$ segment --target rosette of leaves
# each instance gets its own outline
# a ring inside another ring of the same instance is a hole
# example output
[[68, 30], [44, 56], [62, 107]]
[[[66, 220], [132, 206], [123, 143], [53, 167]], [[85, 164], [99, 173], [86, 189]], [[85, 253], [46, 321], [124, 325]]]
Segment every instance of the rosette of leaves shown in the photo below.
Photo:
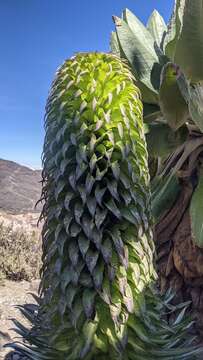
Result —
[[[196, 183], [200, 183], [197, 190], [200, 195], [203, 191], [201, 184], [200, 168], [202, 160], [203, 140], [202, 134], [203, 130], [203, 20], [203, 0], [176, 0], [169, 24], [167, 26], [160, 14], [155, 10], [150, 17], [146, 27], [132, 12], [127, 9], [123, 11], [122, 18], [113, 17], [116, 29], [111, 38], [111, 44], [112, 52], [127, 60], [137, 80], [137, 84], [141, 91], [144, 104], [144, 119], [148, 126], [147, 133], [147, 140], [149, 145], [150, 163], [151, 174], [153, 178], [157, 175], [161, 178], [168, 175], [167, 179], [159, 183], [162, 195], [160, 202], [160, 191], [155, 205], [156, 209], [155, 214], [158, 220], [165, 212], [167, 208], [173, 205], [174, 199], [174, 192], [178, 194], [179, 183], [177, 179], [185, 166], [190, 165], [186, 175], [194, 178], [194, 169], [196, 169]], [[199, 210], [202, 205], [194, 199], [191, 211], [191, 217], [193, 240], [197, 246], [203, 247], [203, 218], [194, 216]], [[165, 198], [163, 189], [167, 181], [174, 184], [171, 188], [171, 201], [167, 202], [169, 187]], [[165, 160], [174, 151], [176, 156], [168, 160], [166, 166]], [[156, 130], [159, 142], [154, 139]]]
[[111, 43], [112, 51], [122, 58], [127, 59], [132, 71], [136, 76], [137, 84], [141, 91], [144, 104], [144, 117], [149, 154], [149, 163], [152, 191], [152, 208], [156, 223], [156, 242], [158, 267], [160, 276], [162, 290], [173, 286], [179, 299], [191, 299], [194, 310], [194, 314], [198, 313], [199, 330], [203, 329], [202, 305], [203, 293], [203, 271], [202, 267], [203, 255], [203, 218], [202, 214], [203, 194], [202, 169], [203, 157], [203, 27], [203, 0], [176, 0], [169, 24], [167, 26], [160, 14], [156, 11], [152, 13], [146, 27], [140, 21], [137, 17], [128, 10], [123, 11], [122, 18], [114, 17], [116, 32], [112, 33]]
[[112, 54], [88, 53], [77, 55], [66, 61], [58, 71], [50, 92], [46, 109], [45, 126], [46, 132], [43, 156], [43, 196], [45, 203], [42, 213], [44, 219], [43, 238], [43, 264], [39, 307], [24, 306], [21, 311], [33, 324], [31, 331], [15, 321], [18, 333], [24, 337], [25, 341], [24, 345], [12, 345], [14, 349], [32, 359], [91, 360], [122, 359], [192, 359], [199, 350], [187, 345], [194, 339], [187, 339], [187, 329], [192, 324], [184, 315], [188, 303], [181, 305], [182, 310], [169, 326], [165, 314], [178, 309], [170, 305], [171, 293], [162, 300], [154, 286], [156, 275], [153, 262], [154, 247], [152, 235], [149, 176], [140, 95], [128, 66]]

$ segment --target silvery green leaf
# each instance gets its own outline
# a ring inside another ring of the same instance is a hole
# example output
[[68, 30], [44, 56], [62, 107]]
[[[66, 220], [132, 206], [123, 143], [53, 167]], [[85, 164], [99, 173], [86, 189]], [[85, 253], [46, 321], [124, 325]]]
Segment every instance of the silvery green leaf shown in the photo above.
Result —
[[179, 37], [182, 24], [183, 16], [182, 7], [183, 9], [182, 1], [185, 1], [183, 0], [175, 0], [175, 3], [172, 15], [168, 25], [167, 31], [164, 39], [163, 46], [164, 53], [166, 54], [171, 61], [174, 61], [176, 49], [177, 42]]
[[155, 120], [160, 120], [163, 116], [161, 112], [160, 107], [154, 104], [143, 103], [143, 108], [144, 122], [147, 123], [153, 122]]
[[203, 134], [203, 85], [199, 84], [195, 84], [197, 85], [191, 85], [189, 89], [189, 111], [193, 121], [198, 127]]
[[179, 38], [176, 45], [175, 57], [174, 59], [177, 64], [179, 64], [188, 79], [193, 83], [203, 81], [203, 38], [203, 0], [181, 0], [180, 3], [179, 13], [183, 16], [182, 20], [182, 24], [180, 32]]
[[184, 124], [188, 120], [189, 114], [188, 106], [180, 90], [178, 83], [178, 79], [181, 75], [181, 72], [178, 66], [174, 64], [169, 62], [164, 66], [162, 70], [161, 81], [159, 96], [160, 101], [159, 102], [162, 113], [168, 124], [173, 130], [176, 130]]
[[149, 19], [147, 24], [147, 28], [153, 37], [159, 47], [161, 46], [163, 39], [164, 35], [166, 34], [167, 28], [167, 27], [163, 18], [159, 13], [157, 10], [154, 10], [151, 15]]
[[180, 191], [180, 185], [176, 176], [174, 174], [171, 178], [171, 176], [161, 179], [158, 185], [154, 190], [152, 187], [152, 212], [154, 217], [156, 221], [158, 221], [165, 211], [170, 209], [177, 198], [178, 195]]
[[177, 83], [182, 96], [183, 96], [184, 99], [187, 104], [189, 103], [189, 82], [186, 78], [183, 72], [180, 69], [179, 76], [177, 78]]
[[111, 50], [113, 54], [119, 57], [121, 57], [121, 50], [119, 44], [119, 43], [116, 32], [112, 32], [111, 35], [110, 44]]
[[[128, 23], [123, 20], [118, 18], [114, 18], [116, 30], [120, 45], [125, 56], [128, 60], [137, 78], [145, 90], [150, 101], [148, 102], [156, 103], [157, 99], [157, 91], [159, 84], [159, 77], [161, 69], [159, 65], [159, 60], [157, 55], [153, 47], [153, 39], [151, 35], [144, 26], [133, 14], [126, 10], [125, 14], [128, 19]], [[152, 80], [151, 74], [154, 69], [154, 75], [156, 74], [154, 78], [158, 79], [158, 83], [150, 81]], [[145, 94], [143, 91], [143, 97]]]
[[[147, 145], [148, 151], [151, 157], [157, 158], [160, 157], [165, 158], [171, 153], [177, 149], [177, 147], [185, 142], [188, 136], [188, 130], [186, 126], [183, 126], [179, 129], [177, 131], [173, 131], [169, 125], [165, 124], [157, 123], [153, 123], [148, 125], [148, 130], [146, 134]], [[159, 141], [157, 141], [157, 136], [159, 136]]]

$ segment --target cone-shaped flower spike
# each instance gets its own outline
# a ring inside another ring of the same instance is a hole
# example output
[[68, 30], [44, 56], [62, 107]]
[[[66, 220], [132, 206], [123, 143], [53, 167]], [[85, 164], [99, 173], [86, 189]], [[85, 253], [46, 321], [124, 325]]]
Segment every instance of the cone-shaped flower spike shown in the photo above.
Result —
[[33, 344], [31, 348], [21, 350], [32, 359], [90, 360], [135, 359], [192, 359], [194, 349], [184, 350], [186, 320], [181, 324], [182, 315], [169, 327], [162, 317], [165, 305], [157, 295], [153, 285], [156, 275], [153, 264], [153, 243], [152, 239], [149, 178], [146, 147], [143, 129], [142, 110], [140, 95], [130, 71], [126, 64], [112, 54], [88, 53], [77, 55], [64, 63], [58, 71], [47, 102], [45, 126], [46, 132], [43, 157], [43, 192], [45, 204], [42, 214], [44, 218], [43, 241], [43, 262], [41, 288], [41, 300], [38, 313], [31, 332], [23, 335]]

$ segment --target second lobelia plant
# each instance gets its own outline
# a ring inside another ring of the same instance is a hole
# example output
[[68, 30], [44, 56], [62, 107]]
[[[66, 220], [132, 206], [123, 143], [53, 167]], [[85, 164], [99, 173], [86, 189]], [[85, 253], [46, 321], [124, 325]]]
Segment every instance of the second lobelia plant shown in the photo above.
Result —
[[[12, 344], [13, 348], [30, 359], [39, 360], [77, 360], [81, 359], [94, 360], [194, 359], [199, 350], [190, 346], [193, 340], [186, 335], [191, 323], [184, 315], [187, 303], [177, 307], [170, 305], [171, 293], [166, 294], [165, 298], [160, 297], [155, 287], [156, 275], [153, 258], [154, 251], [150, 197], [149, 175], [140, 96], [135, 80], [126, 64], [112, 54], [94, 53], [78, 54], [64, 63], [57, 73], [47, 102], [45, 124], [46, 133], [43, 156], [43, 196], [45, 203], [42, 213], [44, 219], [43, 238], [43, 262], [39, 306], [21, 306], [21, 311], [32, 323], [31, 331], [15, 321], [19, 333], [25, 340], [24, 345]], [[167, 314], [183, 308], [170, 325], [167, 321]]]
[[[116, 28], [111, 37], [111, 44], [112, 52], [121, 58], [127, 60], [132, 72], [136, 78], [136, 82], [142, 93], [142, 98], [144, 105], [144, 115], [145, 127], [150, 157], [160, 160], [157, 169], [158, 176], [162, 177], [170, 174], [170, 181], [174, 174], [177, 178], [180, 170], [185, 170], [186, 163], [189, 162], [188, 177], [192, 177], [194, 168], [198, 171], [199, 186], [196, 191], [200, 193], [201, 181], [201, 169], [203, 145], [203, 69], [202, 65], [203, 57], [203, 4], [202, 0], [176, 0], [168, 27], [159, 13], [155, 10], [150, 17], [146, 27], [142, 23], [132, 12], [127, 9], [123, 11], [122, 18], [115, 16], [113, 18]], [[203, 233], [201, 233], [202, 219], [195, 220], [194, 212], [198, 214], [198, 205], [194, 198], [191, 214], [193, 237], [195, 244], [202, 248], [203, 240]], [[157, 198], [155, 216], [158, 220], [169, 205], [160, 203]], [[176, 151], [173, 157], [166, 159], [174, 151]], [[160, 140], [156, 141], [155, 132]], [[176, 183], [176, 190], [180, 186]], [[160, 184], [159, 188], [166, 185]]]
[[127, 60], [137, 80], [137, 84], [141, 91], [144, 104], [144, 116], [146, 136], [150, 158], [149, 164], [152, 181], [152, 210], [157, 223], [156, 228], [158, 261], [162, 288], [174, 287], [180, 298], [192, 300], [195, 314], [199, 309], [198, 322], [203, 330], [202, 306], [203, 292], [203, 270], [202, 266], [203, 258], [203, 183], [202, 179], [203, 173], [203, 59], [203, 0], [176, 0], [171, 18], [167, 26], [160, 14], [156, 10], [151, 14], [146, 28], [134, 14], [127, 9], [122, 13], [122, 18], [114, 17], [116, 30], [112, 35], [111, 44], [113, 53]]

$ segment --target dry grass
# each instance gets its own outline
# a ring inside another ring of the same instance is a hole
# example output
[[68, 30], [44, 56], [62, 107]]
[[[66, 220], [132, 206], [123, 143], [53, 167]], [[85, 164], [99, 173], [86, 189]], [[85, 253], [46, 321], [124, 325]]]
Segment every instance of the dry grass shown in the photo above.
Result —
[[10, 226], [6, 226], [2, 223], [0, 223], [0, 278], [3, 279], [17, 280], [15, 281], [25, 280], [30, 281], [30, 280], [39, 278], [39, 271], [41, 264], [41, 243], [39, 233], [40, 232], [34, 231], [31, 233], [27, 233], [24, 231], [15, 230]]

